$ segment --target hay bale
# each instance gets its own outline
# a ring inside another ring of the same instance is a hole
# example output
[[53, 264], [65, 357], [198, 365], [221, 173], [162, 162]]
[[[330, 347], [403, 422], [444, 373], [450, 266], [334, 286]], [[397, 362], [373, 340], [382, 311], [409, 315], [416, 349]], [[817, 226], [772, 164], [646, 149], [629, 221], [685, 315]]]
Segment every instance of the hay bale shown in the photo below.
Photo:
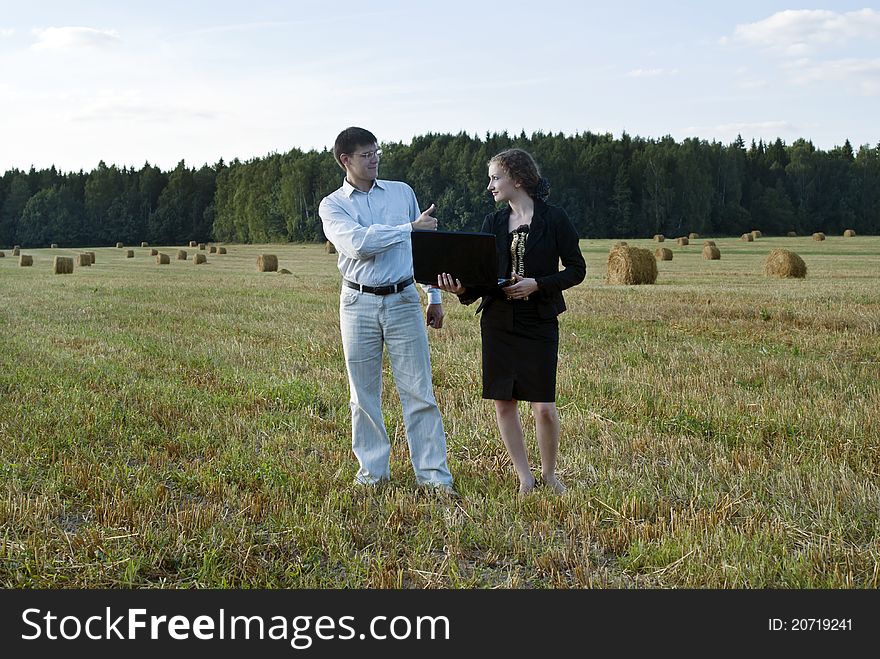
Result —
[[0, 251], [0, 258], [5, 258], [5, 253], [4, 251]]
[[764, 265], [764, 275], [785, 278], [804, 278], [807, 273], [807, 268], [802, 258], [795, 253], [788, 250], [780, 249], [774, 249], [769, 254]]
[[708, 260], [718, 260], [721, 258], [721, 254], [719, 248], [713, 244], [714, 245], [708, 245], [708, 244], [703, 247], [702, 251], [702, 255], [703, 259]]
[[207, 262], [206, 255], [198, 253], [194, 254], [192, 262], [195, 265], [203, 264]]
[[653, 236], [653, 240], [657, 242], [663, 242], [666, 240], [665, 239], [664, 235], [660, 234], [656, 234]]
[[162, 264], [170, 264], [170, 255], [163, 253], [158, 253], [156, 256], [156, 263], [161, 265]]
[[19, 256], [20, 254], [20, 247], [16, 246], [14, 246], [12, 251], [12, 255], [15, 256]]
[[680, 237], [676, 240], [677, 244], [681, 246], [685, 246], [689, 244], [689, 239], [686, 237]]
[[198, 248], [201, 252], [202, 251], [206, 250], [206, 244], [204, 243], [198, 243]]
[[19, 267], [28, 267], [33, 265], [33, 257], [30, 255], [21, 254], [19, 257]]
[[53, 260], [53, 274], [72, 274], [74, 267], [73, 257], [55, 256]]
[[716, 244], [714, 240], [705, 240], [703, 244], [704, 247], [708, 245], [709, 246], [716, 246]]
[[91, 264], [95, 264], [95, 252], [86, 252], [90, 257], [91, 260]]
[[692, 240], [699, 239], [699, 234], [695, 232], [691, 232], [690, 234], [689, 232], [688, 238]]
[[755, 239], [762, 237], [762, 235], [761, 231], [757, 230], [754, 230], [750, 232]]
[[292, 274], [291, 271], [290, 271], [286, 269], [282, 269], [278, 271], [278, 273], [284, 275], [288, 275]]
[[199, 246], [197, 245], [199, 244], [195, 241], [191, 240], [188, 245], [190, 248]]
[[52, 243], [50, 246], [51, 249], [56, 249], [58, 248], [58, 244], [56, 243]]
[[821, 232], [816, 232], [812, 234], [812, 239], [815, 241], [824, 241], [825, 239], [825, 234]]
[[325, 249], [328, 254], [333, 254], [337, 253], [337, 251], [334, 244], [328, 240], [325, 244]]
[[224, 247], [219, 247], [218, 250], [218, 254], [226, 254], [227, 252], [226, 248]]
[[628, 285], [651, 284], [655, 283], [657, 276], [657, 267], [655, 258], [648, 249], [633, 247], [626, 245], [617, 245], [610, 250], [608, 257], [606, 282], [613, 284], [624, 284]]
[[742, 234], [741, 239], [743, 241], [749, 242], [753, 242], [754, 240], [754, 236], [750, 233], [746, 233]]
[[187, 260], [188, 256], [187, 252], [184, 250], [178, 250], [177, 253], [177, 260]]
[[150, 256], [157, 256], [159, 253], [157, 249], [155, 248], [151, 248], [150, 251]]
[[856, 236], [856, 232], [852, 229], [848, 229], [844, 231], [843, 236], [846, 237], [854, 237]]
[[82, 253], [77, 255], [76, 264], [81, 267], [91, 266], [92, 263], [90, 255], [86, 253]]
[[209, 253], [211, 253], [213, 254], [217, 252], [217, 247], [213, 245], [212, 244], [209, 248]]
[[126, 254], [126, 258], [134, 258], [135, 255], [134, 250], [127, 250]]
[[115, 247], [121, 249], [124, 248], [124, 244], [121, 242], [117, 242]]
[[148, 247], [149, 245], [149, 243], [145, 241], [144, 241], [139, 245], [142, 247]]
[[655, 251], [655, 256], [656, 260], [661, 261], [671, 261], [673, 258], [673, 253], [671, 249], [667, 248], [657, 248]]
[[787, 237], [797, 237], [797, 233], [793, 231], [790, 231], [787, 233]]
[[278, 259], [276, 255], [268, 254], [260, 254], [257, 259], [257, 270], [260, 272], [274, 272], [278, 270]]

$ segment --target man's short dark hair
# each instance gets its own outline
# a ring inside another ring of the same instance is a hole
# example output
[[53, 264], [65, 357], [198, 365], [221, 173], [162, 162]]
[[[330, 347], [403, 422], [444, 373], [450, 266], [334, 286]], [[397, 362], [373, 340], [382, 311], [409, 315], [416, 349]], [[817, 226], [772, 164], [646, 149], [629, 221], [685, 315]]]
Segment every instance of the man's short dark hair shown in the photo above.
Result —
[[333, 154], [336, 161], [341, 167], [344, 167], [340, 159], [341, 154], [345, 153], [350, 154], [359, 146], [366, 146], [378, 144], [377, 138], [369, 131], [365, 129], [357, 127], [350, 127], [343, 130], [337, 137], [333, 149]]

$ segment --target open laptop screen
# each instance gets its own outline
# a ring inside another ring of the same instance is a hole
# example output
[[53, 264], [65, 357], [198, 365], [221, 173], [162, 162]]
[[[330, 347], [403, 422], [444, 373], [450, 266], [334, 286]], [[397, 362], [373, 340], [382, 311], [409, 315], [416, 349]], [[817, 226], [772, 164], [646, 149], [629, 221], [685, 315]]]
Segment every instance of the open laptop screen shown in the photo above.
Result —
[[413, 231], [411, 236], [414, 272], [416, 282], [436, 285], [439, 273], [448, 273], [459, 280], [465, 287], [491, 287], [497, 285], [497, 258], [494, 234], [486, 233], [438, 231]]

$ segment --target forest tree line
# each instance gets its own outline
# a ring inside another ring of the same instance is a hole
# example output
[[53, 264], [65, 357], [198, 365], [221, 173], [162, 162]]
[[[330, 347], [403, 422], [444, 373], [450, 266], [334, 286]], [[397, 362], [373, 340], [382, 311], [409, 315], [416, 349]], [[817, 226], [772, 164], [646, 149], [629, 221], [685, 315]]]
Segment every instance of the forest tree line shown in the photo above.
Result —
[[[406, 181], [412, 185], [423, 208], [434, 202], [445, 230], [478, 230], [486, 213], [495, 208], [486, 190], [488, 159], [498, 151], [514, 146], [531, 151], [551, 185], [550, 201], [565, 208], [582, 238], [645, 238], [655, 234], [733, 236], [757, 229], [768, 235], [821, 231], [833, 236], [851, 228], [859, 234], [880, 234], [880, 146], [862, 145], [856, 153], [849, 142], [824, 152], [807, 140], [744, 143], [740, 137], [728, 145], [691, 138], [678, 142], [668, 136], [658, 139], [588, 133], [574, 134], [488, 134], [482, 138], [465, 134], [430, 134], [414, 138], [411, 143], [384, 143], [379, 177]], [[285, 153], [191, 169], [182, 161], [170, 172], [146, 163], [140, 170], [101, 163], [92, 171], [63, 173], [54, 169], [8, 170], [0, 180], [0, 246], [98, 246], [122, 243], [183, 244], [191, 240], [250, 243], [323, 241], [317, 209], [322, 198], [341, 184], [343, 174], [329, 152], [292, 150]]]

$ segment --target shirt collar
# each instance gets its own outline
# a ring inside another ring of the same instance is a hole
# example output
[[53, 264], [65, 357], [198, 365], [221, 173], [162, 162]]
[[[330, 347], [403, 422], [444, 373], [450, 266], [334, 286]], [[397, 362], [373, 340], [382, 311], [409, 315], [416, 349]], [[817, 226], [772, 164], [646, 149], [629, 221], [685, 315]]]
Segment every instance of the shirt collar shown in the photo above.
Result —
[[[348, 182], [344, 177], [342, 187], [342, 192], [346, 197], [351, 198], [351, 197], [355, 191], [359, 192], [363, 194], [369, 194], [361, 191]], [[373, 183], [373, 188], [377, 187], [383, 190], [386, 190], [384, 182], [376, 178]]]

